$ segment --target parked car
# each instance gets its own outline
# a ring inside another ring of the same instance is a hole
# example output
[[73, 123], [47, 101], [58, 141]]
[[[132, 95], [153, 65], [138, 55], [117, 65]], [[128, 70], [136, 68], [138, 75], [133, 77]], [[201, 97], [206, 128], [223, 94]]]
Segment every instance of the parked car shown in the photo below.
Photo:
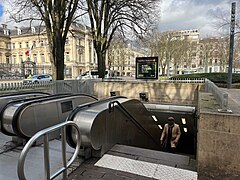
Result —
[[[91, 79], [95, 79], [99, 78], [99, 74], [97, 70], [90, 70], [92, 71], [88, 71], [84, 73], [83, 74], [76, 77], [76, 80], [82, 80]], [[105, 78], [107, 78], [111, 77], [111, 71], [107, 70], [105, 72]]]
[[37, 84], [41, 82], [52, 82], [52, 78], [51, 75], [34, 75], [31, 77], [23, 80], [23, 84]]

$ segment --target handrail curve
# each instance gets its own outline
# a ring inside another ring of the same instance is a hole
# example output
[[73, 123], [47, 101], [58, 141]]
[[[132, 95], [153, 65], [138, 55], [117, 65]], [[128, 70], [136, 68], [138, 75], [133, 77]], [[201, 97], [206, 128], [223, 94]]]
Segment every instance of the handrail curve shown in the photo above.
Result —
[[[56, 177], [62, 173], [63, 173], [63, 179], [67, 179], [67, 169], [73, 162], [76, 158], [78, 154], [81, 144], [81, 140], [80, 131], [78, 127], [75, 123], [71, 121], [67, 121], [42, 130], [38, 132], [27, 142], [22, 151], [19, 157], [17, 169], [19, 179], [22, 180], [26, 180], [25, 174], [24, 171], [24, 165], [27, 154], [29, 151], [31, 147], [36, 141], [36, 140], [42, 136], [44, 136], [44, 159], [45, 175], [45, 179], [47, 180], [56, 178]], [[60, 129], [61, 129], [62, 141], [62, 151], [63, 167], [51, 176], [50, 175], [49, 153], [49, 143], [48, 134], [53, 132]], [[74, 153], [70, 160], [66, 164], [66, 127], [69, 126], [73, 126], [77, 131], [77, 145], [75, 149]]]

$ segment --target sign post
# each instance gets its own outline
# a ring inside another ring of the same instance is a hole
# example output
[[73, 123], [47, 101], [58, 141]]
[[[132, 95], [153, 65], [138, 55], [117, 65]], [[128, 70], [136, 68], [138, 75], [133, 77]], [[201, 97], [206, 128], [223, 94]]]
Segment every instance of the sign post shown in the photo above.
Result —
[[234, 38], [235, 22], [235, 14], [236, 6], [236, 2], [234, 2], [232, 3], [231, 16], [230, 33], [230, 41], [229, 58], [229, 62], [228, 73], [227, 88], [230, 89], [232, 84], [232, 68], [233, 58], [234, 42]]

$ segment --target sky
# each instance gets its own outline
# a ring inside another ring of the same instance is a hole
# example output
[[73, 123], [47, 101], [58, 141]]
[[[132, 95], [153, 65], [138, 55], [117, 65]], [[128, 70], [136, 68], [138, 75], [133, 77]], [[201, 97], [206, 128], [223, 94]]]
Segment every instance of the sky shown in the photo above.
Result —
[[[218, 13], [222, 11], [229, 11], [229, 16], [230, 18], [231, 0], [162, 0], [162, 2], [159, 11], [161, 14], [159, 26], [159, 30], [163, 32], [166, 31], [184, 30], [193, 29], [199, 29], [201, 37], [212, 36], [216, 36], [220, 34], [216, 30], [216, 25], [215, 21], [214, 14]], [[7, 22], [7, 14], [3, 12], [10, 10], [8, 3], [7, 5], [6, 0], [0, 0], [0, 25]], [[8, 27], [12, 27], [16, 26], [16, 24], [8, 24]], [[234, 1], [240, 4], [240, 0], [236, 0]]]
[[[214, 15], [223, 11], [229, 12], [229, 18], [230, 16], [231, 4], [231, 0], [162, 0], [161, 11], [161, 18], [159, 26], [160, 30], [163, 31], [185, 30], [192, 29], [198, 29], [200, 32], [200, 36], [204, 37], [209, 36], [217, 36], [220, 32], [217, 31], [216, 20]], [[238, 1], [237, 3], [240, 3], [240, 0], [235, 0], [235, 2]]]
[[3, 7], [1, 3], [0, 4], [0, 18], [3, 14]]

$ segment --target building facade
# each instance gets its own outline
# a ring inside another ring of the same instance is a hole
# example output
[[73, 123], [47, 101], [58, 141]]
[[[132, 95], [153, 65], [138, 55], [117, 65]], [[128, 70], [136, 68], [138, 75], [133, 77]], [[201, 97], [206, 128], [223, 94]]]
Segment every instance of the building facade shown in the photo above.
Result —
[[107, 60], [109, 69], [112, 71], [114, 76], [125, 76], [134, 77], [135, 75], [136, 57], [145, 57], [147, 54], [148, 53], [140, 48], [134, 47], [132, 44], [128, 43], [114, 42], [111, 44], [116, 44], [112, 47], [110, 47], [107, 53]]
[[[180, 51], [181, 54], [177, 58], [181, 59], [179, 60], [171, 59], [170, 62], [170, 73], [171, 75], [178, 74], [185, 74], [198, 72], [199, 57], [198, 54], [198, 46], [200, 38], [200, 34], [198, 30], [196, 29], [192, 29], [194, 30], [182, 30], [178, 31], [170, 32], [174, 38], [179, 40], [183, 42], [177, 48], [181, 49], [180, 50], [176, 49], [175, 51]], [[179, 65], [174, 65], [176, 64], [172, 63], [177, 61]], [[172, 59], [174, 57], [173, 55]]]
[[8, 30], [6, 25], [3, 25], [3, 27], [0, 27], [0, 73], [4, 75], [7, 74], [4, 72], [6, 68], [7, 70], [11, 69], [11, 63], [10, 65], [11, 55], [11, 40], [9, 36], [9, 30]]
[[[0, 30], [0, 37], [1, 41], [0, 46], [0, 61], [2, 69], [7, 73], [12, 73], [17, 75], [40, 74], [52, 74], [52, 68], [50, 60], [50, 55], [47, 36], [44, 27], [19, 28], [15, 28], [14, 30], [7, 29], [7, 25], [3, 25], [3, 26]], [[75, 24], [71, 26], [71, 32], [69, 32], [66, 40], [65, 51], [65, 77], [69, 78], [73, 78], [86, 71], [97, 68], [97, 62], [96, 55], [94, 51], [92, 39], [90, 33], [89, 28], [84, 26]]]
[[[52, 74], [52, 68], [50, 60], [50, 55], [47, 36], [44, 27], [37, 26], [35, 27], [26, 27], [11, 29], [13, 30], [8, 29], [6, 25], [3, 25], [0, 29], [0, 62], [2, 69], [4, 69], [5, 73], [10, 73], [21, 76], [26, 76], [30, 74]], [[66, 40], [64, 56], [65, 56], [65, 78], [74, 78], [82, 74], [87, 71], [97, 69], [97, 57], [93, 46], [93, 42], [89, 27], [78, 24], [72, 24]], [[127, 54], [126, 56], [122, 56], [120, 61], [125, 63], [116, 63], [116, 58], [120, 56], [120, 54], [116, 54], [119, 51], [115, 51], [115, 59], [111, 68], [107, 57], [106, 68], [114, 71], [114, 75], [119, 76], [132, 76], [135, 72], [135, 58], [138, 56], [142, 56], [144, 55], [132, 47], [128, 47], [124, 50]]]

